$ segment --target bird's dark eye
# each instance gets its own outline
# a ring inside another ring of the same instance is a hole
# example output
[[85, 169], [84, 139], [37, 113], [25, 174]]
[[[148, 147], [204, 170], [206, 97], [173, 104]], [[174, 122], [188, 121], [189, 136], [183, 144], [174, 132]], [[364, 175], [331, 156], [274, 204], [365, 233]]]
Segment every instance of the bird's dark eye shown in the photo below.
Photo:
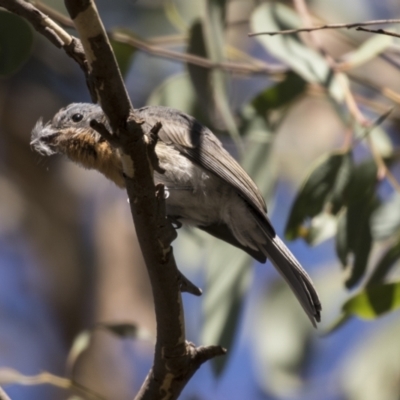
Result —
[[82, 120], [83, 119], [83, 115], [79, 113], [72, 115], [71, 119], [72, 119], [73, 122], [78, 122]]

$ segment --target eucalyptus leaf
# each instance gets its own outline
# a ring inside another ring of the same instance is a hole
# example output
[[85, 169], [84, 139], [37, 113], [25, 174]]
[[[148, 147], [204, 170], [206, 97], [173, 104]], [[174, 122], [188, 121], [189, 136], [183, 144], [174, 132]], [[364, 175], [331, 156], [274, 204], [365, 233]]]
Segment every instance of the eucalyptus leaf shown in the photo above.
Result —
[[196, 105], [196, 95], [190, 82], [188, 75], [186, 73], [182, 74], [178, 74], [171, 77], [166, 80], [152, 92], [147, 101], [147, 105], [162, 105], [177, 109], [192, 115]]
[[343, 311], [349, 314], [355, 315], [364, 319], [374, 319], [390, 311], [394, 311], [400, 307], [400, 282], [370, 286], [366, 288], [358, 294], [348, 300], [343, 306]]
[[363, 275], [366, 269], [370, 252], [372, 245], [372, 237], [370, 220], [373, 213], [380, 203], [375, 193], [375, 188], [377, 181], [377, 169], [374, 160], [366, 160], [353, 168], [345, 193], [345, 202], [347, 209], [341, 214], [338, 224], [338, 229], [336, 237], [336, 250], [339, 258], [343, 266], [351, 268], [349, 277], [346, 282], [346, 285], [349, 289], [359, 282]]
[[[214, 238], [209, 238], [211, 250], [207, 251], [206, 270], [207, 283], [204, 293], [204, 323], [202, 337], [203, 343], [217, 343], [228, 349], [228, 354], [224, 357], [219, 357], [212, 360], [214, 372], [218, 375], [222, 373], [231, 353], [232, 345], [238, 326], [238, 320], [242, 306], [244, 296], [248, 287], [251, 271], [250, 266], [255, 262], [246, 253]], [[243, 167], [257, 183], [263, 195], [267, 198], [272, 192], [277, 172], [271, 166], [271, 162], [268, 156], [271, 148], [272, 141], [258, 141], [253, 138], [260, 136], [260, 130], [266, 138], [270, 134], [265, 124], [265, 120], [258, 117], [257, 124], [244, 124], [246, 129], [242, 135], [248, 139], [245, 156], [242, 161]], [[247, 112], [252, 111], [247, 108]], [[264, 121], [264, 127], [261, 126]]]
[[31, 28], [25, 20], [14, 14], [1, 10], [0, 11], [0, 76], [9, 75], [18, 70], [27, 60], [31, 53], [33, 41], [33, 34]]
[[[187, 67], [190, 79], [193, 85], [201, 106], [211, 120], [215, 120], [215, 105], [211, 83], [210, 69], [189, 63], [187, 63]], [[203, 57], [208, 58], [208, 55], [205, 42], [202, 22], [200, 20], [196, 20], [191, 27], [189, 34], [187, 53]]]
[[366, 270], [372, 245], [372, 236], [370, 226], [370, 218], [372, 213], [376, 206], [375, 202], [368, 199], [364, 202], [354, 203], [348, 207], [345, 215], [346, 217], [346, 224], [347, 252], [345, 260], [346, 261], [345, 266], [351, 265], [350, 275], [345, 283], [347, 288], [352, 288], [360, 281]]
[[290, 288], [283, 281], [277, 281], [267, 289], [263, 291], [262, 297], [258, 298], [252, 313], [255, 319], [254, 326], [250, 333], [255, 352], [254, 357], [257, 364], [256, 375], [260, 387], [268, 394], [268, 398], [291, 398], [294, 392], [299, 392], [303, 383], [301, 377], [306, 360], [309, 353], [309, 343], [313, 330], [312, 326], [304, 315]]
[[[312, 218], [322, 212], [325, 204], [331, 199], [333, 190], [335, 190], [335, 201], [338, 202], [339, 192], [339, 187], [344, 191], [343, 176], [347, 176], [347, 170], [349, 167], [347, 160], [348, 154], [340, 152], [326, 155], [319, 159], [309, 175], [304, 182], [296, 197], [289, 216], [285, 231], [286, 236], [290, 241], [300, 236], [304, 236], [304, 229], [302, 229], [302, 225], [308, 218]], [[342, 168], [346, 168], [346, 173], [342, 174], [339, 173]], [[336, 183], [339, 175], [340, 183]]]
[[382, 282], [389, 272], [393, 266], [397, 264], [400, 259], [400, 239], [398, 238], [396, 242], [390, 246], [384, 254], [380, 259], [375, 267], [371, 276], [368, 281], [368, 286], [374, 285]]
[[[333, 98], [340, 103], [344, 98], [343, 90], [334, 73], [323, 56], [314, 50], [306, 46], [295, 33], [292, 35], [277, 35], [273, 36], [265, 35], [256, 36], [256, 38], [265, 48], [271, 54], [286, 64], [306, 81], [310, 83], [318, 83], [326, 87]], [[255, 9], [251, 17], [251, 32], [277, 31], [285, 29], [294, 29], [303, 27], [300, 17], [289, 7], [279, 2], [272, 2], [268, 3], [263, 3]]]
[[393, 42], [393, 38], [389, 36], [385, 35], [372, 35], [355, 50], [350, 53], [346, 54], [343, 60], [346, 70], [355, 68], [360, 66], [372, 60], [377, 56], [386, 50]]
[[379, 240], [387, 239], [391, 236], [400, 232], [400, 195], [398, 192], [394, 192], [390, 199], [382, 204], [374, 213], [372, 217], [372, 230], [374, 239]]
[[[226, 0], [205, 0], [205, 6], [206, 12], [202, 23], [207, 54], [213, 62], [222, 62], [226, 59], [224, 51], [225, 47], [225, 32], [224, 32], [226, 8]], [[212, 90], [215, 108], [215, 117], [219, 117], [216, 122], [220, 119], [220, 127], [216, 127], [222, 130], [227, 130], [238, 147], [239, 150], [242, 150], [241, 142], [239, 133], [234, 116], [229, 103], [229, 99], [227, 87], [227, 77], [225, 72], [219, 69], [213, 69], [210, 73], [210, 86]]]
[[263, 116], [270, 110], [281, 107], [294, 100], [306, 90], [306, 81], [294, 72], [289, 72], [283, 81], [272, 87], [270, 87], [260, 93], [252, 100], [252, 104], [259, 114]]

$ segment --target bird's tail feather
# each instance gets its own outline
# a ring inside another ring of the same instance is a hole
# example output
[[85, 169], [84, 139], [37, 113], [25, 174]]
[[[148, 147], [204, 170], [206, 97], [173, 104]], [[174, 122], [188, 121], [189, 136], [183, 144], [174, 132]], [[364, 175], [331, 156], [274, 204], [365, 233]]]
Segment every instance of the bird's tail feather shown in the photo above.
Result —
[[316, 322], [320, 321], [321, 304], [316, 290], [309, 276], [294, 256], [277, 235], [271, 237], [267, 232], [268, 239], [261, 250], [270, 259], [272, 263], [289, 285], [299, 301], [312, 323], [315, 328], [316, 326]]

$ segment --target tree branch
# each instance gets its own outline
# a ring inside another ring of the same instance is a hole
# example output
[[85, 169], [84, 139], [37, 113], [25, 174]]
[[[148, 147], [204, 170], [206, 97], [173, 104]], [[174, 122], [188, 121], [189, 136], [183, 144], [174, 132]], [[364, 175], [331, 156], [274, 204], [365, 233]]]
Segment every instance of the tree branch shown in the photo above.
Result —
[[113, 52], [93, 1], [83, 0], [65, 0], [66, 6], [80, 36], [87, 58], [92, 82], [101, 105], [111, 125], [113, 134], [119, 142], [130, 206], [139, 242], [148, 271], [154, 298], [157, 326], [157, 339], [153, 366], [136, 399], [152, 399], [163, 398], [176, 399], [192, 375], [206, 359], [225, 353], [221, 347], [206, 347], [209, 358], [199, 356], [205, 352], [204, 348], [198, 349], [186, 341], [183, 310], [180, 290], [182, 282], [181, 275], [177, 268], [170, 243], [177, 236], [165, 213], [164, 187], [160, 185], [155, 186], [153, 181], [154, 157], [154, 142], [158, 127], [153, 128], [151, 136], [142, 131], [141, 121], [136, 117], [121, 76]]
[[[294, 34], [302, 32], [310, 32], [319, 30], [332, 29], [351, 29], [360, 27], [365, 26], [377, 25], [390, 24], [395, 24], [400, 23], [400, 19], [387, 19], [383, 20], [379, 20], [367, 21], [355, 23], [351, 23], [347, 24], [343, 23], [325, 24], [314, 27], [308, 27], [295, 29], [291, 29], [278, 31], [272, 31], [249, 33], [248, 36], [250, 37], [263, 35], [267, 35], [271, 36], [278, 35]], [[356, 30], [361, 30], [360, 28]]]

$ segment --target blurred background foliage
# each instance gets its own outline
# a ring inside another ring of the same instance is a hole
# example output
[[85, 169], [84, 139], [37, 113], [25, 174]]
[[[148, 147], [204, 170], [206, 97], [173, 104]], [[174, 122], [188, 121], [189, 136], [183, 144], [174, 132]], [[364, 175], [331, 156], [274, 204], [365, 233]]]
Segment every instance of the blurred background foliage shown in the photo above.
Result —
[[[350, 30], [325, 30], [310, 34], [248, 37], [249, 32], [272, 31], [328, 22], [347, 23], [400, 16], [400, 5], [393, 0], [311, 1], [305, 5], [303, 1], [221, 0], [114, 0], [98, 0], [98, 8], [111, 37], [134, 107], [157, 103], [189, 112], [212, 129], [258, 184], [266, 198], [273, 224], [314, 279], [323, 303], [322, 324], [315, 332], [288, 288], [270, 266], [260, 266], [241, 251], [197, 231], [182, 228], [173, 247], [181, 270], [205, 290], [201, 299], [184, 295], [188, 338], [198, 344], [221, 344], [229, 349], [229, 354], [203, 366], [182, 393], [181, 399], [302, 399], [399, 400], [400, 386], [400, 350], [399, 333], [400, 184], [399, 154], [400, 50], [398, 39]], [[30, 151], [30, 132], [40, 116], [47, 120], [68, 103], [90, 101], [84, 79], [77, 65], [16, 16], [0, 10], [0, 299], [0, 381], [13, 399], [40, 399], [93, 398], [132, 399], [151, 366], [155, 329], [151, 294], [125, 195], [96, 172], [83, 170], [61, 157], [44, 159]], [[62, 0], [49, 0], [35, 5], [48, 6], [66, 16]]]

